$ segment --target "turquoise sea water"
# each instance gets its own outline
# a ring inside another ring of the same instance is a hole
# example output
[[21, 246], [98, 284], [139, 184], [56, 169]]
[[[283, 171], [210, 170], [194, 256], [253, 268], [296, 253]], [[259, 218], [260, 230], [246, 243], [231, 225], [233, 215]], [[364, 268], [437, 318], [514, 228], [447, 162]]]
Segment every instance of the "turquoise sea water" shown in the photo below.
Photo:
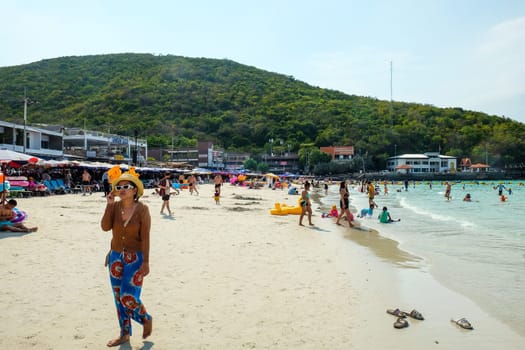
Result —
[[[377, 230], [381, 235], [400, 242], [400, 248], [422, 258], [417, 267], [428, 271], [444, 285], [466, 296], [491, 315], [505, 322], [521, 335], [525, 335], [525, 236], [524, 222], [525, 218], [525, 186], [518, 181], [503, 183], [507, 189], [512, 189], [512, 195], [504, 191], [507, 201], [502, 202], [495, 187], [500, 182], [454, 182], [451, 193], [452, 197], [448, 202], [444, 197], [444, 184], [440, 182], [430, 182], [410, 183], [407, 192], [401, 184], [388, 184], [389, 195], [383, 195], [383, 185], [379, 185], [381, 191], [375, 200], [379, 207], [371, 218], [357, 219], [365, 227]], [[357, 210], [368, 206], [368, 197], [359, 191], [357, 186], [350, 186], [352, 211], [355, 215]], [[378, 224], [377, 216], [382, 206], [387, 206], [393, 219], [401, 218], [400, 222], [388, 224]], [[330, 186], [328, 195], [322, 198], [323, 204], [329, 205], [338, 203], [338, 186]], [[466, 193], [471, 193], [472, 202], [463, 202]]]

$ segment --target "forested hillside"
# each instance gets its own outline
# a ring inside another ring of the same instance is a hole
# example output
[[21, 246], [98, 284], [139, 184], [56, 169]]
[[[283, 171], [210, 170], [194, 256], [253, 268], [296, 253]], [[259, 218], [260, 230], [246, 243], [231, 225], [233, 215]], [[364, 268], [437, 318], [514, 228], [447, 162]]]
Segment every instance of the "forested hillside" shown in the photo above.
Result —
[[471, 158], [475, 161], [484, 161], [487, 156], [492, 166], [503, 166], [525, 162], [525, 124], [508, 119], [455, 108], [438, 108], [428, 105], [377, 100], [314, 87], [288, 76], [272, 73], [227, 60], [141, 54], [115, 54], [51, 59], [24, 65], [0, 68], [0, 120], [22, 123], [24, 90], [33, 103], [28, 107], [28, 123], [60, 124], [69, 127], [81, 127], [132, 136], [137, 130], [140, 137], [147, 137], [150, 146], [167, 146], [174, 140], [176, 146], [195, 145], [196, 140], [210, 140], [230, 151], [238, 150], [258, 152], [267, 147], [269, 138], [274, 140], [274, 150], [288, 146], [296, 152], [305, 144], [318, 146], [341, 145], [353, 145], [358, 153], [367, 155], [368, 168], [384, 169], [385, 159], [394, 154], [440, 151], [444, 154]]

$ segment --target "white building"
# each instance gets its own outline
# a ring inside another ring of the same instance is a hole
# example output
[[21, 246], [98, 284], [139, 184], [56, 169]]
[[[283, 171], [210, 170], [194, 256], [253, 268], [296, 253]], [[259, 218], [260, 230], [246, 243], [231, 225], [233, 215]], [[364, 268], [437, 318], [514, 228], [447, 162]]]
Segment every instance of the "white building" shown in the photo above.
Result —
[[408, 174], [409, 173], [415, 173], [419, 174], [424, 173], [448, 173], [457, 171], [457, 159], [456, 157], [441, 155], [437, 152], [428, 152], [423, 154], [405, 154], [389, 158], [387, 162], [387, 168], [389, 171]]
[[63, 131], [56, 131], [30, 126], [17, 124], [8, 122], [0, 121], [0, 148], [45, 158], [63, 158]]
[[64, 128], [64, 134], [63, 138], [64, 148], [64, 154], [86, 159], [101, 159], [107, 161], [126, 161], [135, 163], [134, 159], [136, 156], [136, 163], [142, 165], [147, 164], [148, 150], [147, 139], [130, 136], [123, 136], [96, 131], [87, 130], [79, 128]]

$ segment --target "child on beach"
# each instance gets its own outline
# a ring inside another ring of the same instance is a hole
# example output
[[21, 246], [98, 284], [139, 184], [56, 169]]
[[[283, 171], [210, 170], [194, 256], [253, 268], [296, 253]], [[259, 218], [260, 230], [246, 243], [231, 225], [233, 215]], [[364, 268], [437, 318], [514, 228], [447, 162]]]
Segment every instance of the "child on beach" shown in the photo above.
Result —
[[333, 205], [331, 210], [329, 214], [330, 217], [338, 217], [338, 213], [337, 206], [335, 205]]
[[363, 218], [367, 217], [371, 217], [373, 215], [373, 211], [376, 206], [375, 203], [374, 204], [370, 204], [369, 208], [365, 208], [361, 209], [360, 214], [358, 217]]
[[394, 220], [391, 217], [388, 211], [386, 205], [384, 208], [383, 206], [382, 212], [379, 216], [379, 221], [382, 223], [389, 223], [397, 221], [400, 221], [400, 219]]
[[328, 217], [333, 217], [337, 218], [338, 217], [338, 213], [337, 206], [335, 205], [333, 205], [331, 211], [328, 213], [323, 213], [322, 216], [323, 218]]

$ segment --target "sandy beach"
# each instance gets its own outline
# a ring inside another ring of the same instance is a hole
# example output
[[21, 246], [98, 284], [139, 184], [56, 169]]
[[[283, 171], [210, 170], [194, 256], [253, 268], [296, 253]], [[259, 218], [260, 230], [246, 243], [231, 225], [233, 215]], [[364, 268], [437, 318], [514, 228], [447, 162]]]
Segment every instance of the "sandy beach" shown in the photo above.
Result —
[[[336, 226], [331, 218], [320, 218], [319, 204], [314, 204], [314, 227], [300, 227], [296, 215], [276, 216], [269, 213], [275, 202], [295, 204], [298, 198], [279, 190], [262, 189], [254, 190], [225, 184], [220, 206], [213, 203], [213, 185], [200, 185], [198, 197], [185, 191], [171, 199], [172, 217], [160, 215], [161, 199], [149, 189], [141, 200], [149, 206], [152, 217], [150, 275], [145, 278], [142, 299], [154, 319], [153, 335], [145, 341], [141, 340], [142, 328], [134, 322], [132, 340], [119, 349], [423, 349], [434, 347], [442, 349], [521, 349], [525, 347], [525, 338], [485, 313], [473, 302], [441, 285], [424, 269], [410, 267], [418, 258], [396, 248], [397, 242], [378, 236], [375, 232]], [[18, 199], [20, 208], [30, 213], [28, 225], [40, 227], [38, 232], [26, 234], [0, 232], [1, 303], [5, 321], [0, 330], [0, 349], [104, 349], [108, 340], [117, 337], [119, 330], [104, 259], [110, 243], [110, 233], [100, 230], [100, 220], [106, 203], [100, 192], [89, 196], [74, 194]], [[410, 327], [399, 330], [392, 328], [396, 317], [386, 314], [386, 309], [397, 307], [405, 311], [418, 310], [426, 317], [424, 321], [409, 319]], [[450, 322], [451, 317], [467, 317], [475, 327], [474, 331], [464, 331]]]

